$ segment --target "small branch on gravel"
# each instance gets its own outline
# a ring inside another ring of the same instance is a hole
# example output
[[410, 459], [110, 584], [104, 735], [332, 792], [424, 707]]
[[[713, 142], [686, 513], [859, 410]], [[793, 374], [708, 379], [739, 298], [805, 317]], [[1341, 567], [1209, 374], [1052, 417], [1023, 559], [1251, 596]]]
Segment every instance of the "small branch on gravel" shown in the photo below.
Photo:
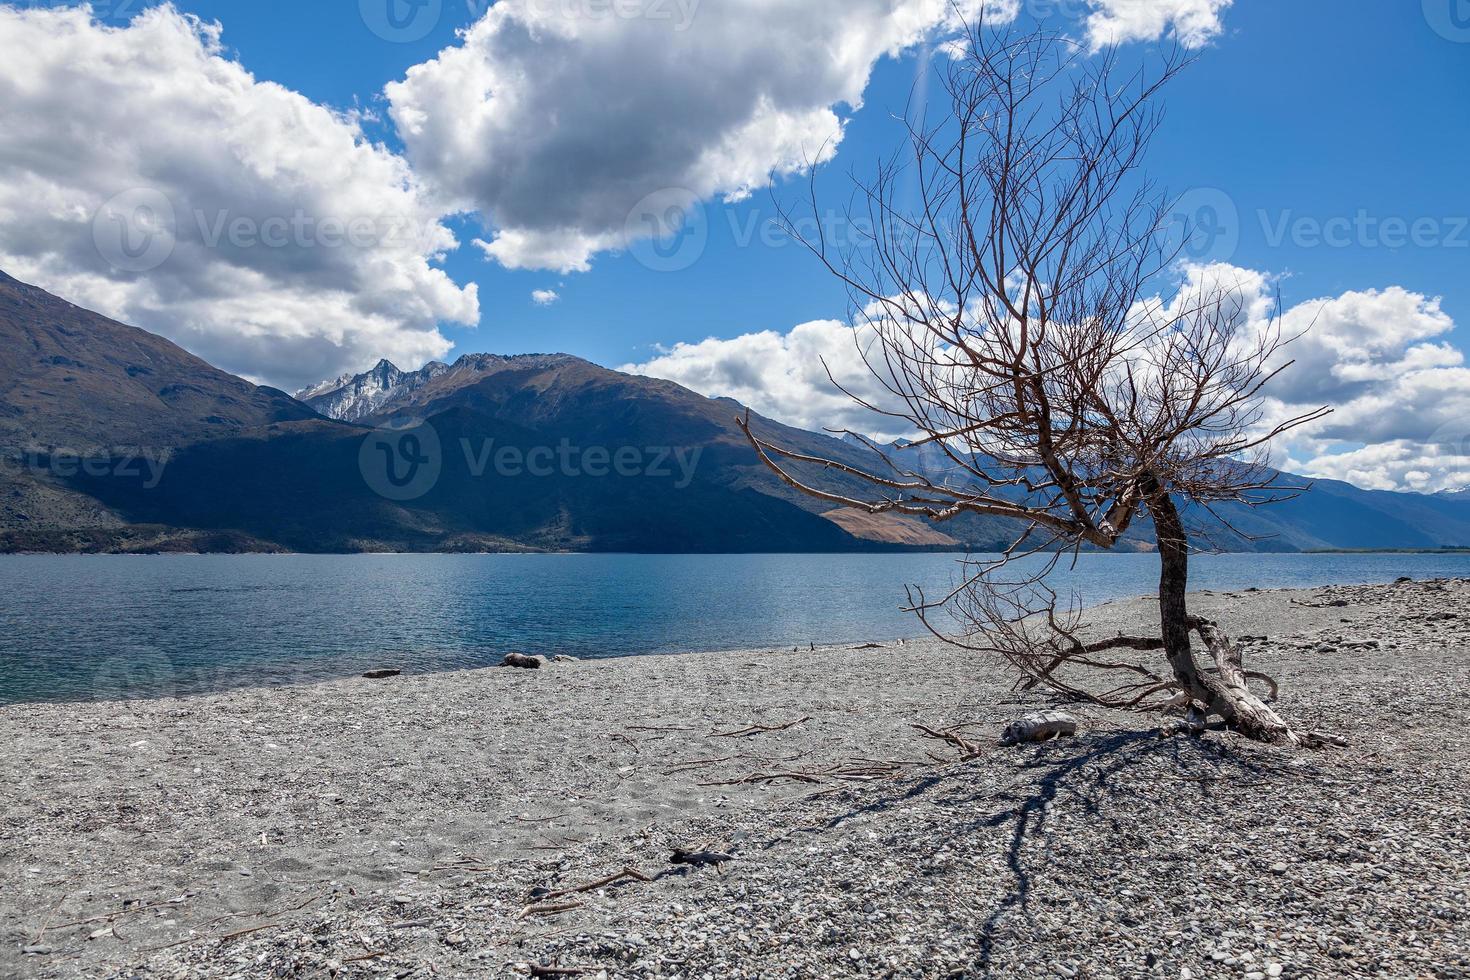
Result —
[[144, 911], [182, 904], [185, 897], [181, 897], [176, 899], [144, 905], [138, 905], [115, 912], [104, 914], [49, 927], [51, 929], [64, 929], [99, 922], [107, 921], [124, 916], [136, 914]]
[[526, 906], [519, 915], [518, 919], [524, 919], [532, 915], [552, 915], [585, 907], [585, 903], [577, 901], [541, 904]]
[[646, 726], [636, 725], [634, 726], [626, 726], [626, 730], [633, 731], [658, 732], [684, 732], [695, 731], [696, 729], [692, 727], [676, 726]]
[[61, 897], [53, 907], [42, 924], [31, 945], [40, 945], [52, 922], [69, 896], [70, 892], [64, 891]]
[[706, 766], [735, 760], [738, 756], [729, 756], [708, 759], [694, 760], [676, 764], [669, 769], [663, 771], [663, 775], [668, 776], [677, 774]]
[[219, 942], [226, 942], [255, 933], [275, 928], [279, 928], [282, 924], [277, 922], [271, 922], [235, 931], [219, 937]]
[[965, 725], [958, 725], [942, 730], [937, 731], [921, 724], [914, 724], [910, 726], [920, 732], [924, 737], [944, 742], [959, 748], [962, 757], [954, 761], [961, 762], [971, 761], [984, 755], [986, 751], [977, 744], [966, 739], [958, 734], [957, 730]]
[[635, 754], [641, 754], [641, 751], [634, 740], [624, 735], [618, 734], [613, 734], [608, 736], [610, 740], [620, 742], [632, 748]]
[[755, 785], [787, 781], [811, 784], [819, 784], [828, 779], [845, 781], [868, 782], [895, 778], [901, 774], [905, 766], [923, 765], [922, 763], [902, 762], [873, 762], [865, 760], [848, 760], [826, 769], [816, 770], [779, 770], [771, 772], [758, 772], [734, 779], [699, 783], [698, 786], [709, 787], [744, 785]]
[[599, 972], [608, 968], [599, 966], [585, 967], [554, 967], [531, 964], [529, 968], [529, 976], [538, 980], [551, 980], [551, 978], [576, 977]]
[[652, 880], [637, 868], [625, 867], [619, 872], [582, 885], [541, 894], [533, 893], [533, 897], [544, 900], [553, 900], [567, 896], [596, 890], [629, 879], [647, 883]]
[[798, 772], [777, 772], [773, 773], [755, 773], [734, 779], [698, 783], [702, 787], [716, 787], [723, 786], [764, 784], [786, 780], [814, 784], [820, 783], [820, 779], [812, 775]]
[[756, 734], [777, 732], [791, 729], [810, 720], [810, 715], [784, 724], [770, 726], [760, 725], [754, 725], [746, 728], [728, 732], [712, 732], [709, 737], [744, 737]]

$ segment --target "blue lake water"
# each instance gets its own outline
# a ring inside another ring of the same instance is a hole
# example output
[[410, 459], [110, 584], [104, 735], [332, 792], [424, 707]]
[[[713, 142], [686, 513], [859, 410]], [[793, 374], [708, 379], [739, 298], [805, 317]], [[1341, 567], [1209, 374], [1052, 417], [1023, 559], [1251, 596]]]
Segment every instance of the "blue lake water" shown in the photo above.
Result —
[[[386, 556], [0, 556], [0, 703], [143, 697], [346, 676], [382, 666], [413, 672], [491, 666], [510, 651], [590, 657], [885, 640], [924, 633], [914, 618], [899, 611], [907, 583], [939, 589], [955, 580], [958, 555], [915, 554], [683, 556], [614, 555]], [[1191, 588], [1217, 590], [1389, 582], [1404, 574], [1417, 578], [1470, 576], [1470, 554], [1456, 555], [1201, 555], [1192, 564]], [[1088, 605], [1154, 591], [1158, 559], [1148, 555], [1082, 555], [1076, 569], [1060, 573], [1055, 582]]]

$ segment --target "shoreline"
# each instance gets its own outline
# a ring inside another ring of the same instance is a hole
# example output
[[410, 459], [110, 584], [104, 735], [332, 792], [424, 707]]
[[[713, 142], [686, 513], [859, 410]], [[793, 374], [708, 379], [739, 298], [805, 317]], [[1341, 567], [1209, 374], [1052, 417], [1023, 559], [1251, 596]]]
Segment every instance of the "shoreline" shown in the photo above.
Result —
[[[1470, 706], [1470, 581], [1195, 595], [1196, 608], [1252, 642], [1246, 662], [1282, 681], [1282, 711], [1296, 724], [1345, 734], [1349, 750], [1315, 753], [1256, 745], [1226, 734], [1160, 740], [1151, 717], [1069, 706], [1083, 723], [1077, 738], [1005, 750], [994, 743], [1005, 722], [1051, 701], [1016, 691], [1003, 667], [926, 640], [871, 649], [751, 650], [587, 660], [534, 670], [488, 669], [247, 689], [177, 699], [0, 706], [0, 754], [12, 800], [0, 817], [0, 972], [24, 978], [143, 972], [161, 976], [388, 975], [430, 967], [448, 976], [526, 977], [533, 962], [615, 977], [1002, 976], [1247, 976], [1277, 964], [1286, 976], [1465, 976], [1470, 845]], [[986, 751], [964, 764], [912, 725], [961, 728]], [[1095, 631], [1136, 629], [1149, 604], [1136, 598], [1099, 607]], [[670, 864], [675, 847], [690, 846], [736, 858], [716, 870]], [[630, 866], [639, 876], [579, 891]]]

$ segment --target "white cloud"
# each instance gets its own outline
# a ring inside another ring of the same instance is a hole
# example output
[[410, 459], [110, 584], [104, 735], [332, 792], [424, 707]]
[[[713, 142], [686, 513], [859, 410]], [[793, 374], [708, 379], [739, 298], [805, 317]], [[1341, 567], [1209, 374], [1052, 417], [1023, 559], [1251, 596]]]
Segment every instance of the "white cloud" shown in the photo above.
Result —
[[561, 297], [556, 291], [548, 289], [539, 289], [533, 291], [531, 295], [532, 301], [539, 306], [549, 306], [559, 301]]
[[888, 439], [908, 434], [904, 431], [883, 432], [885, 420], [860, 407], [834, 384], [828, 373], [852, 393], [878, 404], [889, 404], [892, 398], [869, 372], [861, 352], [872, 336], [866, 327], [855, 329], [837, 320], [819, 320], [798, 325], [785, 334], [770, 330], [726, 339], [711, 338], [695, 343], [680, 343], [644, 363], [626, 365], [618, 370], [672, 380], [709, 397], [731, 397], [763, 415], [809, 430], [847, 429]]
[[0, 268], [112, 317], [161, 333], [222, 367], [290, 389], [385, 357], [408, 365], [444, 355], [452, 345], [437, 331], [439, 321], [474, 323], [479, 319], [476, 287], [461, 288], [432, 263], [457, 242], [440, 220], [446, 213], [423, 189], [404, 160], [365, 138], [355, 117], [329, 110], [277, 84], [260, 81], [222, 53], [219, 28], [162, 5], [140, 14], [125, 28], [103, 26], [84, 8], [0, 8], [0, 235]]
[[[675, 189], [693, 200], [737, 199], [767, 185], [771, 177], [830, 159], [842, 137], [847, 113], [861, 105], [870, 74], [879, 58], [901, 52], [976, 14], [982, 0], [733, 0], [679, 6], [667, 0], [634, 0], [610, 6], [500, 0], [453, 46], [386, 88], [391, 114], [416, 169], [459, 205], [481, 211], [497, 231], [481, 248], [506, 267], [584, 271], [593, 256], [670, 225], [665, 194]], [[991, 4], [990, 16], [1014, 16], [1015, 3]]]
[[1186, 47], [1195, 48], [1207, 44], [1223, 31], [1222, 15], [1234, 0], [1091, 0], [1092, 10], [1087, 19], [1088, 38], [1094, 49], [1131, 41], [1149, 41], [1170, 35]]
[[[1437, 300], [1396, 286], [1295, 303], [1281, 316], [1286, 335], [1306, 332], [1284, 352], [1295, 364], [1270, 383], [1266, 405], [1269, 420], [1285, 419], [1325, 405], [1335, 409], [1326, 419], [1286, 435], [1273, 446], [1274, 463], [1281, 468], [1312, 477], [1342, 479], [1368, 488], [1433, 491], [1470, 485], [1470, 369], [1461, 350], [1443, 339], [1455, 326]], [[858, 350], [869, 332], [835, 321], [814, 321], [782, 333], [771, 331], [678, 345], [641, 364], [627, 365], [621, 370], [670, 379], [709, 396], [728, 395], [775, 419], [809, 429], [846, 428], [888, 438], [910, 433], [884, 430], [895, 423], [862, 409], [834, 387], [820, 363], [824, 356], [841, 384], [872, 403], [888, 406], [892, 398], [868, 371]], [[1180, 297], [1220, 288], [1231, 289], [1241, 298], [1243, 321], [1261, 327], [1275, 306], [1276, 280], [1257, 271], [1224, 265], [1186, 267], [1180, 286]]]

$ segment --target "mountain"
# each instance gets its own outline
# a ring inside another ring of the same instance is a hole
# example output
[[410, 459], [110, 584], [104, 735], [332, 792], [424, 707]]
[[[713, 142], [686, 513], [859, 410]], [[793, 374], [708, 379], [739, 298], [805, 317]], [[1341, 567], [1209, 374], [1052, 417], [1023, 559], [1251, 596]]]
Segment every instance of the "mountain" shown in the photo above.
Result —
[[[1470, 547], [1470, 492], [1446, 492], [1432, 495], [1366, 490], [1341, 481], [1317, 480], [1285, 472], [1276, 472], [1276, 483], [1283, 488], [1310, 488], [1271, 505], [1219, 504], [1209, 509], [1187, 504], [1183, 513], [1199, 546], [1224, 551], [1289, 551], [1381, 549], [1433, 549]], [[886, 450], [896, 465], [938, 483], [965, 486], [967, 472], [934, 444], [910, 447], [897, 442]], [[1134, 547], [1151, 547], [1153, 529], [1145, 514], [1125, 535], [1125, 544]], [[863, 444], [850, 435], [843, 438], [850, 446]]]
[[[880, 518], [848, 529], [822, 514], [835, 508], [792, 491], [758, 463], [733, 422], [739, 405], [707, 399], [668, 382], [624, 376], [567, 355], [473, 356], [410, 373], [383, 362], [367, 373], [317, 386], [302, 394], [334, 419], [295, 399], [223, 373], [160, 338], [99, 316], [6, 277], [0, 305], [0, 419], [0, 551], [182, 550], [409, 551], [559, 550], [706, 551], [841, 551], [948, 546], [956, 539]], [[836, 441], [754, 418], [757, 428], [823, 450]], [[421, 457], [434, 477], [405, 495], [393, 477]], [[411, 421], [421, 425], [409, 433], [374, 430]]]
[[[126, 531], [131, 522], [99, 500], [70, 486], [66, 476], [97, 455], [112, 457], [126, 447], [129, 456], [164, 460], [180, 447], [271, 425], [316, 418], [316, 413], [281, 392], [257, 386], [219, 370], [164, 339], [81, 308], [0, 272], [0, 532], [36, 533], [47, 539], [63, 528], [102, 548], [120, 539], [151, 543], [191, 537], [165, 528]], [[186, 545], [232, 550], [231, 542], [214, 537]]]
[[[969, 544], [989, 548], [1003, 540], [1005, 525], [992, 519], [968, 517], [938, 529], [908, 517], [863, 515], [808, 496], [785, 485], [758, 460], [735, 421], [746, 409], [730, 399], [708, 399], [670, 381], [618, 373], [564, 353], [509, 356], [473, 354], [450, 365], [407, 374], [382, 363], [368, 373], [318, 387], [310, 402], [320, 410], [349, 412], [358, 420], [391, 429], [428, 421], [437, 430], [440, 418], [452, 414], [459, 450], [482, 448], [502, 429], [518, 434], [500, 446], [567, 447], [575, 454], [593, 448], [650, 459], [663, 452], [671, 458], [698, 458], [688, 485], [669, 495], [657, 479], [623, 485], [624, 496], [591, 501], [571, 513], [641, 511], [625, 491], [642, 488], [657, 513], [688, 513], [695, 524], [733, 527], [732, 510], [689, 511], [691, 502], [757, 495], [769, 508], [779, 502], [801, 512], [799, 523], [821, 518], [809, 531], [824, 550], [851, 540], [874, 546], [952, 548]], [[753, 416], [752, 423], [764, 436], [811, 455], [830, 456], [855, 466], [870, 467], [876, 462], [871, 450]], [[664, 518], [626, 522], [641, 528], [634, 542], [612, 522], [595, 537], [606, 546], [646, 548], [653, 541], [660, 547], [688, 547], [690, 530]], [[570, 499], [619, 482], [590, 482], [562, 474], [566, 479], [542, 481]], [[857, 494], [866, 489], [854, 478], [797, 468], [815, 481], [844, 493]], [[361, 414], [358, 402], [338, 395], [363, 390], [376, 392], [377, 410]], [[446, 461], [456, 470], [459, 458]], [[590, 525], [604, 522], [585, 516]]]
[[394, 399], [423, 385], [449, 370], [448, 365], [433, 361], [417, 372], [403, 372], [385, 358], [368, 372], [356, 375], [349, 374], [302, 390], [295, 397], [324, 416], [351, 422], [366, 418]]
[[65, 447], [81, 449], [99, 446], [138, 445], [161, 448], [227, 435], [271, 423], [315, 418], [317, 413], [281, 392], [257, 386], [219, 370], [163, 338], [92, 313], [0, 272], [0, 445], [8, 447]]
[[[970, 515], [941, 524], [844, 508], [791, 489], [758, 460], [735, 421], [747, 411], [732, 399], [709, 399], [669, 381], [621, 374], [567, 354], [474, 355], [408, 372], [388, 363], [308, 389], [297, 399], [226, 374], [163, 339], [90, 312], [0, 275], [0, 551], [500, 551], [527, 550], [711, 552], [780, 551], [836, 552], [904, 549], [993, 550], [1014, 535], [1014, 524]], [[1221, 546], [1241, 550], [1431, 547], [1470, 544], [1470, 501], [1463, 495], [1393, 494], [1322, 481], [1309, 494], [1274, 507], [1233, 511], [1211, 526]], [[796, 451], [869, 471], [881, 465], [868, 446], [750, 416], [757, 434]], [[796, 464], [795, 476], [840, 496], [866, 498], [872, 489], [855, 477], [814, 464]], [[933, 446], [895, 451], [899, 465], [954, 476]], [[1127, 546], [1148, 547], [1145, 525]]]
[[324, 416], [351, 422], [363, 421], [383, 412], [412, 405], [418, 393], [440, 378], [449, 376], [449, 380], [439, 387], [441, 391], [476, 381], [479, 376], [513, 365], [525, 366], [535, 361], [551, 366], [576, 360], [568, 355], [526, 355], [511, 357], [489, 354], [466, 354], [451, 365], [432, 361], [420, 370], [404, 372], [385, 359], [368, 371], [357, 375], [347, 375], [309, 387], [297, 393], [296, 398]]

